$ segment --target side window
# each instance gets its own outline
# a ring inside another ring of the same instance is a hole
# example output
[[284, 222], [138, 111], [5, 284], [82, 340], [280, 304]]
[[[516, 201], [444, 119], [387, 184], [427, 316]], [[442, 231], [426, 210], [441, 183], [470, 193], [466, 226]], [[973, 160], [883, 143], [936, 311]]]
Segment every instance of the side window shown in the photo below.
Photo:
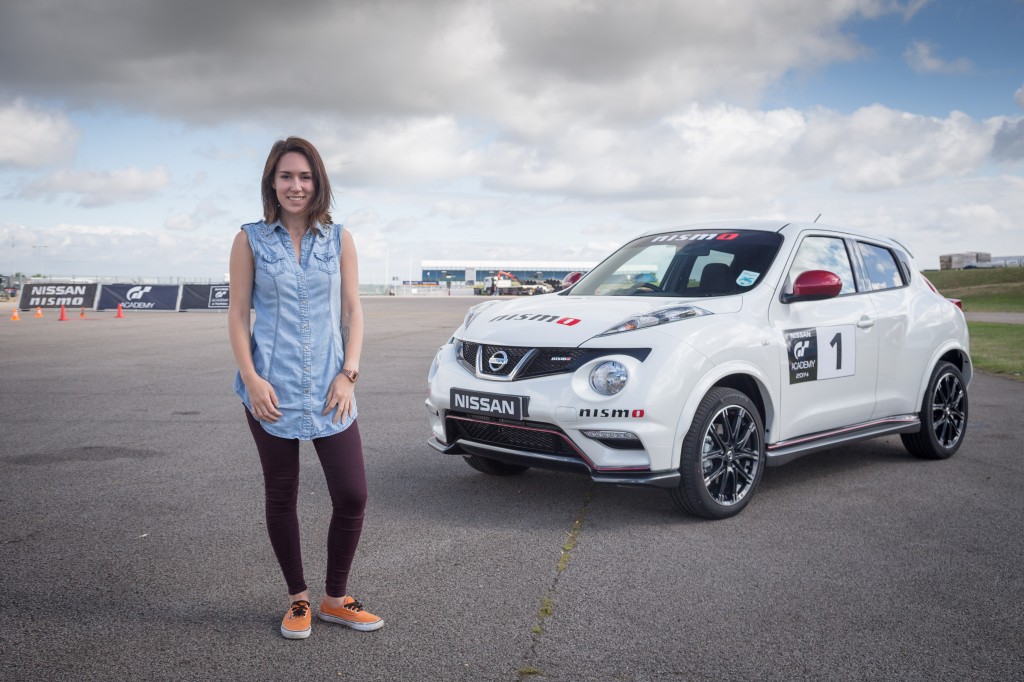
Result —
[[874, 291], [900, 287], [906, 284], [893, 253], [887, 248], [858, 241], [858, 248], [868, 275], [870, 288]]
[[843, 285], [840, 295], [855, 293], [856, 289], [851, 262], [843, 239], [833, 237], [813, 236], [804, 239], [800, 245], [790, 270], [787, 290], [791, 293], [793, 284], [799, 275], [810, 270], [825, 270], [835, 274], [841, 278]]

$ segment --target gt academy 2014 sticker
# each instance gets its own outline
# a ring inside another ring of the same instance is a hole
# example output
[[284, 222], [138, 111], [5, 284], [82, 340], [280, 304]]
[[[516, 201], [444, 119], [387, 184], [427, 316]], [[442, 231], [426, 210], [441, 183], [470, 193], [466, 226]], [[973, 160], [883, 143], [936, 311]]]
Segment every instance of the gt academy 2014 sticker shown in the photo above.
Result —
[[789, 383], [793, 384], [855, 375], [856, 342], [855, 325], [838, 325], [834, 326], [789, 330], [784, 332], [788, 351]]

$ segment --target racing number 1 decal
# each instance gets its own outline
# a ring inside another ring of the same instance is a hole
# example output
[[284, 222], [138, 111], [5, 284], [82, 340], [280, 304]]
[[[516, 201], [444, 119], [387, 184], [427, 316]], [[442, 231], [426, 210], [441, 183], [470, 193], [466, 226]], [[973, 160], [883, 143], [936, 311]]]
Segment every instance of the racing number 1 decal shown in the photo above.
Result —
[[839, 325], [835, 326], [791, 330], [784, 332], [788, 350], [789, 379], [791, 384], [855, 375], [856, 341], [854, 325]]

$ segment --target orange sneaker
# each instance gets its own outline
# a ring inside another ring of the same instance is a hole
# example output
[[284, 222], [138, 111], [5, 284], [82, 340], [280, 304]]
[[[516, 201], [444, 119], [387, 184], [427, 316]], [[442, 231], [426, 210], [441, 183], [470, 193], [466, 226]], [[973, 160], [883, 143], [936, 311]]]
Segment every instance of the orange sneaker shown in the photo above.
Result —
[[319, 618], [326, 621], [342, 624], [360, 631], [371, 631], [381, 628], [384, 624], [383, 619], [366, 611], [360, 602], [349, 596], [345, 596], [341, 607], [330, 607], [326, 601], [321, 601], [318, 614]]
[[292, 639], [303, 639], [309, 637], [311, 630], [311, 620], [310, 605], [308, 601], [304, 600], [299, 600], [292, 603], [285, 615], [282, 621], [281, 628], [281, 633], [285, 638]]

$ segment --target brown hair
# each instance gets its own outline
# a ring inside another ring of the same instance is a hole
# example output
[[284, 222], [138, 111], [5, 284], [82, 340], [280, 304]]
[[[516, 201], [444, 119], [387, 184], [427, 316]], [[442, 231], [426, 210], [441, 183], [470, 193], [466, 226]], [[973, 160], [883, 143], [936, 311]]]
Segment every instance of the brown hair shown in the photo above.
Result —
[[308, 217], [310, 225], [318, 222], [324, 225], [331, 225], [332, 219], [329, 211], [333, 200], [329, 178], [320, 154], [312, 144], [306, 140], [298, 137], [289, 137], [274, 143], [266, 162], [261, 183], [264, 218], [268, 224], [278, 220], [280, 216], [280, 208], [273, 185], [277, 164], [284, 155], [290, 152], [296, 152], [303, 155], [309, 163], [312, 172], [315, 194], [309, 208]]

